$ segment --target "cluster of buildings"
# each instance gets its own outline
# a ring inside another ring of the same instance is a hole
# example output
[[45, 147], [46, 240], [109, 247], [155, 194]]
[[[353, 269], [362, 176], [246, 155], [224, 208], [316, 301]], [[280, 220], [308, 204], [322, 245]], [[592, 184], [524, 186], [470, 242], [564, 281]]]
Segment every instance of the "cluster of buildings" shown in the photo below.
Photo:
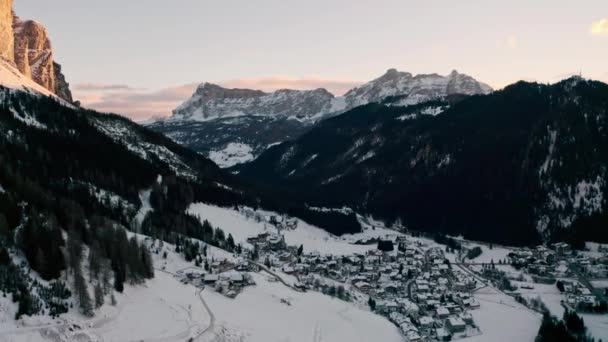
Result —
[[273, 213], [266, 213], [254, 210], [250, 208], [244, 207], [239, 207], [239, 213], [243, 214], [246, 217], [254, 220], [260, 223], [267, 223], [272, 226], [277, 228], [279, 230], [292, 230], [297, 228], [298, 219], [284, 215], [281, 215]]
[[303, 289], [319, 289], [330, 284], [344, 286], [349, 292], [363, 294], [373, 300], [375, 311], [391, 320], [401, 330], [406, 341], [448, 340], [481, 334], [469, 311], [479, 307], [479, 302], [470, 294], [476, 286], [476, 281], [471, 275], [453, 268], [447, 260], [441, 248], [429, 248], [421, 243], [410, 241], [403, 237], [391, 237], [396, 250], [386, 252], [378, 249], [371, 249], [363, 254], [353, 254], [344, 256], [324, 255], [317, 253], [302, 253], [298, 249], [273, 242], [281, 239], [266, 233], [247, 239], [260, 253], [259, 260], [268, 260], [273, 267], [281, 268], [282, 272], [298, 277], [297, 286]]
[[564, 302], [569, 307], [575, 310], [580, 309], [587, 307], [594, 307], [597, 303], [597, 298], [588, 288], [577, 281], [571, 280], [561, 280], [563, 288], [563, 293], [565, 294], [566, 298]]
[[256, 272], [260, 269], [254, 264], [244, 259], [239, 259], [236, 263], [226, 260], [214, 261], [210, 263], [210, 268], [209, 272], [197, 267], [193, 267], [179, 271], [177, 275], [181, 282], [185, 284], [191, 284], [199, 288], [212, 288], [216, 291], [230, 298], [235, 298], [241, 292], [244, 287], [255, 285], [255, 283], [247, 272]]
[[[526, 248], [516, 250], [509, 254], [510, 261], [514, 266], [521, 267], [537, 282], [548, 280], [554, 284], [558, 278], [562, 285], [565, 296], [564, 304], [573, 309], [589, 308], [598, 304], [600, 300], [605, 300], [599, 291], [595, 291], [591, 284], [590, 280], [608, 278], [608, 251], [600, 247], [597, 252], [592, 253], [576, 251], [572, 249], [570, 245], [564, 242], [560, 242], [545, 246], [538, 246], [532, 249]], [[564, 280], [564, 278], [571, 279], [579, 280]]]

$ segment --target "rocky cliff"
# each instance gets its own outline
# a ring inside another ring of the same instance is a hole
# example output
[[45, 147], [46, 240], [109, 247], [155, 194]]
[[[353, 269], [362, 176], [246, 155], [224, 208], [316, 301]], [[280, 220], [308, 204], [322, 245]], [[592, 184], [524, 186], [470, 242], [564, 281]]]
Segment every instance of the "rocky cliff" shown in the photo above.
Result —
[[61, 66], [54, 61], [51, 41], [47, 30], [42, 24], [31, 20], [22, 20], [12, 12], [12, 0], [0, 0], [0, 57], [15, 65], [21, 73], [61, 98], [70, 102], [73, 101], [69, 85], [61, 71]]
[[174, 111], [172, 120], [183, 120], [206, 121], [213, 119], [247, 115], [262, 115], [286, 117], [290, 116], [301, 119], [309, 119], [321, 114], [327, 113], [331, 108], [334, 96], [325, 89], [307, 90], [303, 91], [297, 90], [284, 89], [269, 93], [257, 90], [243, 89], [228, 89], [209, 83], [202, 83], [192, 97]]
[[12, 19], [12, 4], [13, 0], [0, 0], [0, 57], [5, 59], [12, 60], [13, 56], [13, 51], [14, 42], [13, 38]]
[[229, 117], [252, 115], [278, 117], [291, 117], [295, 119], [313, 122], [325, 117], [337, 114], [361, 105], [374, 102], [380, 102], [392, 96], [394, 105], [409, 105], [457, 94], [464, 95], [486, 94], [492, 91], [489, 86], [476, 80], [472, 77], [455, 71], [446, 76], [435, 74], [425, 74], [415, 75], [390, 68], [385, 74], [349, 91], [343, 96], [336, 97], [325, 89], [307, 90], [295, 90], [283, 89], [268, 93], [257, 90], [243, 89], [228, 89], [209, 83], [202, 83], [191, 98], [175, 109], [169, 121], [206, 121]]

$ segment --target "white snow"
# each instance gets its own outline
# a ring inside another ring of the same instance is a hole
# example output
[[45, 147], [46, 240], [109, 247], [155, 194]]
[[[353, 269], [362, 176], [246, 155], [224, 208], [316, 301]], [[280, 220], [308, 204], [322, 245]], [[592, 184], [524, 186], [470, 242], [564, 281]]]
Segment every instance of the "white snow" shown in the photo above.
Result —
[[584, 321], [589, 333], [594, 337], [596, 341], [602, 340], [603, 341], [608, 341], [608, 315], [604, 314], [605, 315], [589, 314], [580, 314]]
[[135, 217], [135, 221], [137, 225], [137, 227], [140, 227], [144, 220], [147, 214], [153, 210], [150, 203], [150, 197], [152, 190], [153, 189], [149, 189], [142, 191], [139, 193], [140, 203], [141, 201], [141, 206]]
[[590, 282], [594, 288], [599, 288], [608, 289], [608, 279], [604, 279], [606, 280], [591, 280]]
[[281, 341], [300, 342], [341, 341], [366, 342], [370, 341], [399, 342], [403, 340], [396, 326], [385, 319], [366, 310], [358, 308], [352, 304], [311, 291], [303, 293], [291, 290], [278, 282], [270, 282], [262, 274], [252, 274], [257, 286], [247, 288], [236, 298], [232, 300], [211, 291], [203, 291], [202, 295], [215, 315], [217, 320], [213, 334], [216, 341], [239, 341], [258, 342]]
[[0, 58], [0, 85], [12, 89], [29, 93], [52, 97], [64, 106], [74, 107], [66, 101], [61, 99], [51, 92], [24, 75], [13, 65], [5, 60]]
[[557, 138], [557, 131], [551, 130], [548, 126], [549, 138], [549, 148], [548, 153], [545, 160], [541, 166], [541, 167], [539, 171], [539, 175], [545, 174], [548, 170], [548, 169], [551, 165], [551, 160], [554, 152], [556, 140]]
[[[194, 203], [188, 208], [187, 212], [198, 217], [202, 220], [207, 220], [215, 227], [221, 228], [226, 234], [230, 233], [236, 242], [244, 246], [251, 247], [246, 241], [248, 237], [255, 236], [264, 232], [277, 232], [277, 228], [269, 222], [265, 222], [264, 216], [279, 214], [266, 211], [257, 211], [258, 218], [246, 215], [245, 211], [254, 212], [251, 208], [239, 207], [240, 211], [215, 206], [203, 203]], [[377, 245], [358, 245], [351, 243], [365, 237], [365, 233], [337, 237], [324, 230], [297, 219], [297, 228], [293, 230], [285, 230], [281, 231], [285, 238], [286, 244], [296, 246], [303, 245], [305, 252], [316, 251], [323, 254], [344, 255], [355, 253], [363, 253], [370, 249], [375, 249]], [[378, 230], [378, 233], [392, 233], [396, 232], [385, 230]]]
[[35, 117], [24, 111], [19, 112], [15, 108], [11, 107], [9, 107], [9, 109], [15, 118], [20, 121], [29, 126], [31, 126], [40, 129], [46, 129], [47, 127], [36, 119]]
[[5, 193], [6, 192], [1, 183], [0, 185], [0, 193]]
[[254, 155], [252, 153], [253, 150], [251, 146], [241, 143], [237, 143], [231, 142], [223, 150], [215, 151], [211, 151], [209, 154], [209, 158], [219, 166], [223, 168], [227, 168], [238, 164], [245, 163], [254, 159]]
[[471, 311], [475, 322], [481, 329], [482, 335], [477, 336], [465, 339], [466, 342], [533, 342], [538, 332], [542, 318], [541, 315], [525, 307], [518, 303], [511, 297], [491, 288], [487, 287], [478, 291], [474, 296], [480, 303], [480, 308]]
[[19, 70], [4, 59], [0, 59], [0, 84], [8, 88], [19, 90], [31, 93], [34, 92], [47, 96], [56, 96], [48, 90], [22, 74]]
[[405, 114], [395, 118], [398, 120], [403, 121], [413, 119], [417, 117], [419, 115], [415, 114]]
[[195, 288], [178, 282], [172, 275], [157, 271], [154, 279], [148, 280], [144, 286], [126, 286], [123, 294], [116, 294], [118, 306], [111, 306], [108, 302], [96, 312], [96, 316], [89, 320], [72, 311], [55, 320], [45, 316], [32, 317], [18, 321], [5, 321], [0, 328], [1, 341], [44, 341], [57, 339], [63, 341], [166, 341], [184, 340], [199, 333], [209, 325], [209, 316], [197, 297]]
[[[523, 297], [529, 300], [536, 298], [540, 298], [552, 315], [553, 315], [561, 319], [564, 312], [564, 308], [561, 304], [561, 301], [566, 299], [564, 295], [559, 290], [555, 284], [544, 284], [528, 282], [511, 281], [515, 285], [519, 288], [515, 292], [522, 294]], [[533, 287], [528, 289], [521, 287], [523, 286]]]
[[467, 259], [467, 262], [482, 263], [491, 263], [492, 261], [496, 264], [498, 264], [500, 260], [507, 260], [507, 255], [514, 250], [509, 248], [495, 245], [490, 248], [488, 244], [483, 244], [471, 242], [465, 240], [461, 240], [463, 246], [469, 249], [476, 247], [480, 247], [483, 253], [477, 257], [473, 259]]
[[97, 315], [101, 318], [108, 316], [108, 321], [97, 322], [90, 330], [96, 335], [102, 335], [105, 341], [123, 341], [127, 337], [133, 341], [137, 340], [154, 341], [181, 340], [189, 337], [208, 326], [210, 318], [201, 303], [197, 299], [195, 288], [178, 282], [173, 276], [162, 272], [156, 272], [154, 279], [147, 281], [146, 285], [138, 288], [128, 288], [123, 295], [118, 298], [120, 304], [115, 308], [105, 306], [103, 312]]
[[580, 208], [587, 213], [592, 213], [601, 211], [604, 200], [602, 189], [604, 182], [603, 178], [599, 174], [594, 181], [589, 181], [583, 180], [577, 184], [574, 190], [574, 200], [573, 205], [576, 210]]

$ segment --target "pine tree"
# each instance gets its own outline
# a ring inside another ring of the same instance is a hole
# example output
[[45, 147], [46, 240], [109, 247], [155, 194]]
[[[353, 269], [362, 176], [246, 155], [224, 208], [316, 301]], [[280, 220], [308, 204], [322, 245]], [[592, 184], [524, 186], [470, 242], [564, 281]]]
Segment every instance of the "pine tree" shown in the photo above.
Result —
[[82, 274], [83, 273], [79, 265], [74, 271], [74, 291], [76, 295], [79, 305], [79, 311], [84, 315], [89, 317], [93, 316], [93, 309], [91, 301], [87, 288], [86, 282]]
[[150, 279], [154, 277], [154, 271], [153, 262], [149, 249], [142, 245], [140, 250], [141, 254], [141, 259], [143, 270], [143, 275], [146, 279]]
[[95, 286], [94, 290], [94, 294], [95, 306], [97, 308], [101, 307], [104, 303], [104, 293], [102, 288], [100, 284], [99, 283]]
[[112, 278], [111, 271], [112, 273], [111, 268], [110, 261], [108, 260], [103, 260], [101, 263], [101, 283], [104, 294], [108, 294], [111, 289], [110, 285], [111, 283], [111, 276]]
[[89, 280], [93, 282], [93, 279], [98, 279], [101, 268], [101, 254], [99, 245], [97, 241], [94, 241], [89, 251]]
[[229, 233], [229, 234], [226, 240], [226, 249], [229, 251], [233, 251], [235, 247], [235, 244], [233, 236]]
[[4, 214], [2, 213], [0, 213], [0, 237], [4, 236], [8, 236], [10, 231], [9, 226], [9, 225]]
[[81, 272], [80, 266], [82, 258], [82, 243], [78, 237], [76, 232], [70, 231], [68, 234], [68, 241], [67, 245], [68, 257], [69, 266], [73, 273]]
[[375, 300], [371, 297], [369, 297], [368, 302], [368, 304], [371, 310], [375, 312], [376, 304]]

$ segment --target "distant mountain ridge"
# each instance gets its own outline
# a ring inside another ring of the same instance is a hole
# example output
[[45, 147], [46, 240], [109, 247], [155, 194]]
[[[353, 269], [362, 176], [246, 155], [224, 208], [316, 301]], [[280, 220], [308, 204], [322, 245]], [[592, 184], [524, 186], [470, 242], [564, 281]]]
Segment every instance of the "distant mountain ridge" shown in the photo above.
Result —
[[403, 96], [403, 103], [413, 104], [456, 94], [465, 95], [486, 94], [492, 91], [491, 87], [455, 70], [446, 76], [435, 74], [425, 74], [415, 75], [389, 68], [385, 74], [371, 81], [350, 90], [342, 96], [337, 97], [324, 88], [304, 90], [281, 89], [268, 93], [260, 90], [244, 89], [229, 89], [207, 82], [200, 84], [192, 97], [175, 109], [169, 121], [189, 120], [196, 121], [205, 121], [221, 118], [251, 115], [288, 117], [300, 120], [317, 120], [329, 115], [339, 113], [358, 106], [373, 102], [379, 102], [390, 96]]
[[381, 101], [393, 96], [393, 105], [409, 105], [455, 95], [467, 95], [486, 94], [492, 91], [491, 87], [467, 75], [452, 71], [449, 75], [427, 74], [415, 75], [390, 68], [385, 74], [371, 81], [350, 90], [342, 96], [336, 96], [322, 88], [311, 90], [297, 90], [283, 89], [268, 93], [259, 90], [243, 89], [229, 89], [210, 83], [202, 83], [196, 90], [192, 97], [174, 110], [171, 117], [151, 123], [149, 127], [165, 134], [177, 142], [211, 156], [221, 156], [216, 161], [222, 166], [231, 166], [243, 159], [226, 162], [229, 146], [236, 144], [246, 145], [254, 158], [266, 149], [269, 145], [298, 137], [317, 122], [364, 104]]

